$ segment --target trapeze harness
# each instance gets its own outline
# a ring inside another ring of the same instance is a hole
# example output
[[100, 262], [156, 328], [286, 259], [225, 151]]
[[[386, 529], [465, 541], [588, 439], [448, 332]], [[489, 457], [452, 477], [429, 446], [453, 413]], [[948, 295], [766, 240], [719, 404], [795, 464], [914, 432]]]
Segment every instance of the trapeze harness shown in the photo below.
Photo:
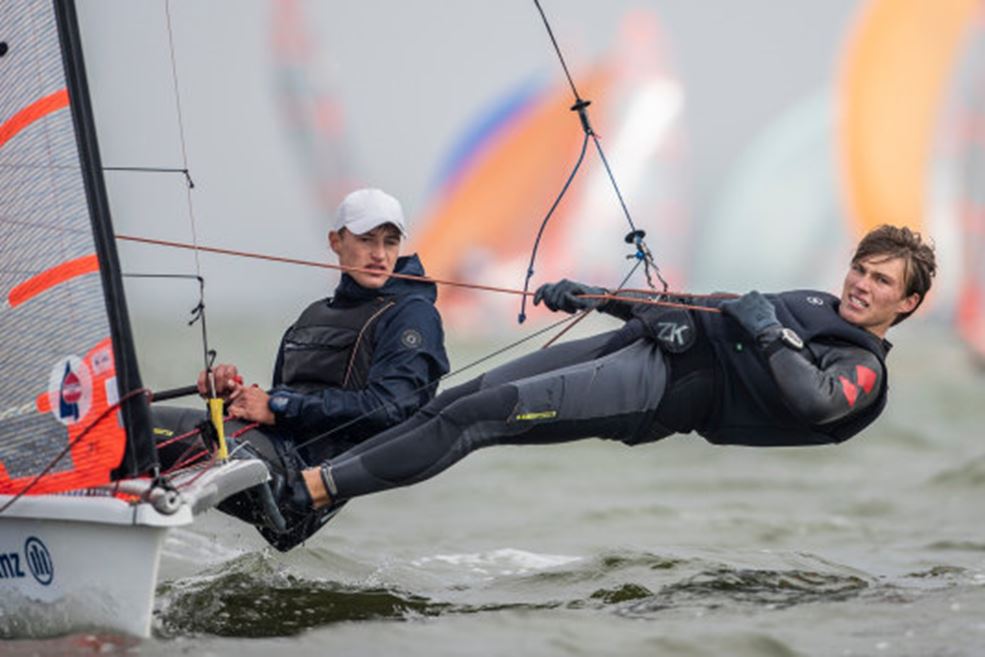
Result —
[[285, 335], [283, 343], [283, 356], [278, 380], [283, 387], [305, 393], [316, 392], [327, 388], [358, 389], [366, 387], [373, 354], [373, 346], [370, 336], [372, 327], [383, 314], [395, 305], [394, 301], [383, 296], [357, 306], [341, 309], [333, 307], [330, 299], [319, 300], [307, 307]]

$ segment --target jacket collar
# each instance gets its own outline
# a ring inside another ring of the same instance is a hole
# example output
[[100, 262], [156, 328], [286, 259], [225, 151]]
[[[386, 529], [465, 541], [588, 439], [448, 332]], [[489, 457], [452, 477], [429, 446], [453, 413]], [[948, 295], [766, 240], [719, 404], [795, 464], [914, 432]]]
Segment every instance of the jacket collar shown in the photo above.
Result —
[[[361, 302], [381, 297], [400, 296], [412, 294], [424, 297], [433, 302], [437, 299], [437, 289], [435, 283], [391, 277], [381, 288], [373, 289], [366, 288], [360, 285], [347, 273], [343, 273], [340, 281], [332, 297], [337, 301], [346, 301]], [[395, 273], [424, 276], [425, 272], [422, 264], [416, 253], [411, 255], [399, 257], [394, 269]]]

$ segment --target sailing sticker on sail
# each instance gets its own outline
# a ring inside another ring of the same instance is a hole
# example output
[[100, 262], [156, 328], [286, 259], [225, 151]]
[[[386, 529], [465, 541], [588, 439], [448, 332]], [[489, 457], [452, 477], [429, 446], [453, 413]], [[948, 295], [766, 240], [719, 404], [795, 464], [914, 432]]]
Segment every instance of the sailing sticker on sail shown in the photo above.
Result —
[[48, 390], [49, 408], [57, 420], [63, 424], [70, 425], [78, 422], [88, 414], [92, 401], [92, 377], [88, 367], [82, 359], [73, 355], [61, 359], [51, 368]]
[[[92, 367], [94, 374], [101, 374], [109, 371], [113, 369], [113, 363], [111, 349], [107, 346], [96, 350], [92, 357]], [[116, 403], [115, 399], [110, 403]], [[113, 381], [115, 386], [115, 377]]]

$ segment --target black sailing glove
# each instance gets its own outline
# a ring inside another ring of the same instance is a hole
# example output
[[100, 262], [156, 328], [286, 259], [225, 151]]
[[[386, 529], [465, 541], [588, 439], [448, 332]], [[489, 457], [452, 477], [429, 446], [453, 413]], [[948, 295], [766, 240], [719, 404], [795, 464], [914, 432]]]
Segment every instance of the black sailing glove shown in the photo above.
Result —
[[773, 333], [782, 326], [777, 318], [774, 306], [766, 297], [757, 291], [753, 290], [736, 299], [728, 300], [721, 303], [720, 307], [723, 313], [736, 319], [748, 333], [759, 341], [764, 337]]
[[586, 294], [595, 294], [599, 295], [608, 294], [606, 289], [587, 285], [566, 279], [557, 282], [545, 284], [539, 287], [535, 293], [533, 303], [537, 306], [542, 300], [547, 308], [552, 311], [560, 310], [569, 313], [573, 313], [583, 310], [596, 308], [603, 303], [603, 299], [592, 299], [575, 296]]

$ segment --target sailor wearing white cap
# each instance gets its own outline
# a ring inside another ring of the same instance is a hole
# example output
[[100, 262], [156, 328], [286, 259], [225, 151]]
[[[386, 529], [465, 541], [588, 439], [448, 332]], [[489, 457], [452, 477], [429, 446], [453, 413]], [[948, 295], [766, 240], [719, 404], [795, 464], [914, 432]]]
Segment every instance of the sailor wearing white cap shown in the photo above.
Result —
[[[321, 462], [410, 417], [434, 396], [439, 379], [449, 370], [440, 315], [435, 307], [436, 289], [434, 283], [392, 277], [393, 272], [424, 276], [424, 270], [416, 255], [399, 256], [406, 225], [400, 201], [378, 189], [360, 189], [349, 194], [341, 203], [328, 236], [330, 247], [345, 270], [333, 296], [311, 303], [285, 333], [278, 351], [271, 390], [244, 384], [234, 364], [217, 365], [213, 370], [216, 392], [227, 400], [227, 411], [236, 420], [259, 423], [259, 429], [247, 431], [239, 438], [268, 462], [272, 474], [294, 480], [291, 471]], [[219, 509], [255, 524], [267, 540], [280, 550], [289, 549], [315, 532], [331, 515], [320, 511], [285, 516], [282, 523], [271, 523], [261, 510], [261, 499], [252, 489], [225, 502]], [[157, 409], [155, 421], [167, 431], [184, 432], [188, 414], [173, 413], [166, 409]], [[162, 462], [178, 456], [189, 447], [182, 442], [171, 447], [176, 454], [162, 453]], [[199, 378], [200, 392], [206, 394], [205, 372]]]

